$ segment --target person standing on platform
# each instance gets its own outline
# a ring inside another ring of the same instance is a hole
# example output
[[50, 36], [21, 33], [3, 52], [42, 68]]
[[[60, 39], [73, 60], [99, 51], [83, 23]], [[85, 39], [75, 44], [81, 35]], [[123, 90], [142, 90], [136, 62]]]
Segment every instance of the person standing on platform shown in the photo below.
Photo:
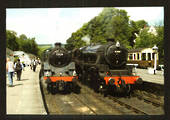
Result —
[[17, 79], [18, 81], [21, 80], [21, 76], [23, 67], [23, 65], [20, 61], [20, 59], [18, 59], [14, 66], [15, 70], [17, 74]]
[[24, 69], [26, 66], [23, 60], [22, 64], [23, 66], [22, 70], [24, 71]]
[[33, 70], [35, 73], [36, 69], [37, 63], [35, 59], [34, 59], [32, 64], [33, 66]]
[[31, 71], [33, 68], [33, 60], [31, 60], [30, 67]]
[[12, 61], [9, 59], [11, 58], [7, 58], [6, 63], [6, 70], [8, 74], [9, 83], [9, 87], [13, 87], [13, 77], [14, 69], [14, 65]]

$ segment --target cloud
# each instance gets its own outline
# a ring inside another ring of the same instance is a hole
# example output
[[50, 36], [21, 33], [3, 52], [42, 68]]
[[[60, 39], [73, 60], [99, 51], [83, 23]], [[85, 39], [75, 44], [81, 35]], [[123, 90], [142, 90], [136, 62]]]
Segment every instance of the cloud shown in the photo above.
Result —
[[[7, 16], [6, 23], [7, 29], [17, 31], [18, 35], [23, 34], [30, 38], [35, 37], [38, 44], [45, 44], [49, 43], [52, 44], [56, 42], [66, 43], [66, 40], [70, 37], [72, 33], [77, 31], [83, 24], [88, 22], [91, 19], [96, 16], [101, 12], [103, 8], [99, 8], [92, 7], [94, 8], [55, 8], [27, 9], [7, 9]], [[129, 7], [130, 8], [125, 7], [127, 8], [125, 9], [130, 17], [130, 19], [137, 20], [144, 19], [147, 21], [152, 21], [159, 18], [163, 13], [162, 12], [162, 7], [157, 9], [153, 8], [149, 9], [150, 8], [136, 8], [135, 10]]]
[[128, 12], [128, 16], [130, 16], [130, 19], [135, 21], [140, 20], [144, 20], [148, 22], [149, 24], [154, 25], [154, 23], [164, 19], [164, 12], [163, 7], [118, 7], [118, 9], [123, 9], [127, 11]]
[[[61, 9], [62, 8], [52, 8], [48, 9], [7, 9], [7, 29], [13, 30], [17, 32], [19, 34], [17, 35], [24, 34], [28, 37], [35, 37], [38, 44], [52, 43], [59, 42], [66, 43], [66, 40], [70, 37], [72, 32], [74, 32], [81, 27], [84, 23], [89, 21], [89, 20], [100, 12], [101, 12], [102, 8], [98, 9], [94, 8], [89, 9], [83, 8], [68, 8], [70, 9], [65, 8]], [[68, 14], [71, 13], [73, 14]]]

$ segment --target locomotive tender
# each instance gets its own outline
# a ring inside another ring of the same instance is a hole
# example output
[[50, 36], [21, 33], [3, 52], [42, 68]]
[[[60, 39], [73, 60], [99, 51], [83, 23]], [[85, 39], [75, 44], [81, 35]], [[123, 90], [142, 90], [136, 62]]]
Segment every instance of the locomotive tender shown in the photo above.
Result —
[[101, 44], [92, 45], [81, 47], [83, 48], [75, 49], [73, 52], [73, 56], [76, 66], [76, 73], [77, 73], [80, 80], [85, 83], [90, 83], [89, 85], [93, 87], [95, 91], [99, 92], [103, 92], [107, 94], [108, 91], [114, 91], [120, 93], [118, 92], [129, 94], [131, 90], [131, 86], [138, 83], [142, 83], [142, 79], [138, 76], [135, 76], [132, 71], [132, 66], [128, 66], [126, 65], [127, 61], [128, 52], [126, 48], [122, 46], [121, 46], [119, 42], [115, 42], [114, 39], [108, 39], [107, 43], [103, 45]]
[[77, 78], [75, 70], [75, 65], [73, 61], [72, 60], [71, 53], [64, 48], [61, 47], [61, 43], [56, 43], [54, 48], [50, 48], [45, 50], [42, 55], [42, 61], [40, 73], [40, 77], [39, 75], [42, 84], [46, 86], [47, 90], [50, 92], [66, 91], [70, 91], [73, 90], [74, 92], [74, 88], [76, 85]]

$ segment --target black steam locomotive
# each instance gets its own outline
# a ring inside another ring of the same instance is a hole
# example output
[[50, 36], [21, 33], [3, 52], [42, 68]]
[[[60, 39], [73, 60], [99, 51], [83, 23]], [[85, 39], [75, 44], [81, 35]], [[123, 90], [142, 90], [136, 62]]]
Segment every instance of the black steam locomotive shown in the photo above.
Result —
[[126, 48], [120, 45], [120, 43], [118, 42], [113, 41], [113, 39], [108, 39], [107, 43], [103, 45], [101, 44], [92, 45], [81, 47], [83, 48], [75, 49], [73, 52], [73, 56], [76, 66], [76, 74], [77, 72], [79, 78], [82, 82], [87, 84], [94, 88], [95, 92], [100, 92], [108, 93], [108, 91], [113, 91], [124, 93], [130, 93], [131, 89], [131, 85], [138, 83], [141, 83], [142, 79], [138, 76], [135, 76], [132, 71], [132, 67], [126, 65], [128, 52]]
[[78, 77], [76, 75], [75, 68], [75, 64], [76, 63], [72, 62], [72, 58], [71, 53], [64, 48], [61, 47], [61, 43], [56, 43], [54, 48], [50, 48], [45, 50], [42, 55], [42, 61], [40, 73], [39, 75], [41, 83], [45, 86], [49, 92], [55, 93], [59, 91], [74, 91], [74, 87], [76, 86], [76, 82]]

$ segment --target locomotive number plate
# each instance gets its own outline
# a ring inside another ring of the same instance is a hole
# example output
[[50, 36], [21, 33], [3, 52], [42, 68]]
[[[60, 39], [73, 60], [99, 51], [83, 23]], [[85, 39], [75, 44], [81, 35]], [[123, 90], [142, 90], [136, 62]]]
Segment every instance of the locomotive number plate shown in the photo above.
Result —
[[121, 51], [113, 51], [116, 53], [121, 53]]
[[63, 53], [56, 53], [56, 56], [63, 56]]

